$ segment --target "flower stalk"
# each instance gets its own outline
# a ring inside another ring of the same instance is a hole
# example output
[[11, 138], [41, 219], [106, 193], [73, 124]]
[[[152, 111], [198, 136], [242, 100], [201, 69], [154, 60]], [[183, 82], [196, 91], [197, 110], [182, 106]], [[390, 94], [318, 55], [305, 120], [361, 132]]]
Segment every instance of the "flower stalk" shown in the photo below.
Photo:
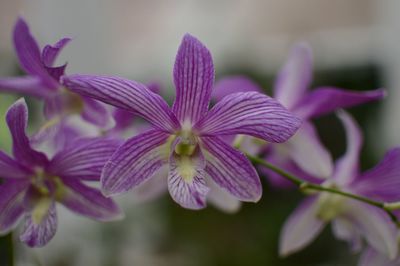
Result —
[[340, 190], [335, 188], [325, 187], [320, 185], [307, 182], [288, 172], [262, 159], [251, 155], [246, 153], [246, 155], [253, 164], [257, 164], [262, 165], [275, 172], [295, 185], [304, 193], [311, 190], [325, 192], [339, 195], [359, 201], [379, 208], [383, 210], [390, 216], [391, 220], [395, 223], [397, 227], [400, 227], [400, 222], [396, 216], [393, 212], [393, 210], [400, 209], [400, 202], [389, 203], [385, 202], [378, 201], [359, 195]]

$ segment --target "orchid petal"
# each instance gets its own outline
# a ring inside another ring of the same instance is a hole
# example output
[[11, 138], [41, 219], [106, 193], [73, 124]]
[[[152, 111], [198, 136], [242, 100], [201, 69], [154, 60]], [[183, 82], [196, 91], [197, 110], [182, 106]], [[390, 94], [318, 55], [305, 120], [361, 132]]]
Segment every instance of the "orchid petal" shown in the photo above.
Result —
[[47, 86], [51, 89], [56, 89], [57, 85], [56, 81], [51, 78], [44, 67], [41, 58], [39, 47], [35, 40], [31, 34], [28, 26], [26, 22], [20, 17], [15, 24], [13, 36], [14, 44], [19, 61], [22, 69], [27, 73], [36, 76], [40, 77]]
[[176, 98], [172, 108], [177, 117], [181, 123], [188, 121], [193, 124], [207, 112], [209, 103], [211, 98], [211, 92], [214, 80], [214, 69], [211, 55], [209, 51], [199, 40], [188, 34], [186, 34], [183, 39], [178, 51], [174, 67], [174, 82], [176, 89]]
[[212, 98], [218, 101], [222, 100], [224, 97], [230, 94], [240, 92], [248, 92], [253, 91], [263, 93], [263, 91], [261, 87], [260, 87], [254, 82], [250, 79], [244, 76], [229, 76], [218, 80], [214, 86], [212, 93]]
[[122, 218], [123, 216], [122, 212], [113, 200], [102, 195], [102, 194], [98, 189], [92, 188], [80, 182], [80, 181], [69, 178], [63, 178], [63, 184], [67, 187], [64, 187], [59, 199], [58, 200], [64, 205], [72, 211], [81, 215], [100, 221], [109, 221], [118, 220]]
[[318, 197], [311, 197], [306, 199], [298, 206], [285, 223], [283, 229], [281, 233], [280, 240], [279, 252], [281, 256], [287, 256], [302, 249], [309, 244], [315, 239], [325, 226], [325, 222], [317, 218], [317, 214], [318, 204], [317, 205]]
[[298, 43], [293, 47], [288, 59], [278, 75], [274, 88], [274, 97], [287, 108], [290, 110], [300, 101], [308, 89], [310, 85], [312, 77], [312, 69], [313, 65], [311, 48], [305, 43]]
[[104, 194], [108, 196], [123, 193], [139, 185], [150, 177], [167, 162], [169, 154], [168, 139], [170, 135], [158, 130], [150, 130], [129, 139], [121, 146], [116, 151], [111, 157], [104, 167], [101, 178], [102, 189]]
[[82, 114], [81, 114], [83, 119], [93, 124], [104, 128], [108, 126], [113, 123], [111, 114], [108, 110], [104, 104], [89, 98], [85, 97], [83, 97], [84, 103]]
[[24, 166], [20, 164], [16, 161], [3, 152], [1, 150], [0, 152], [0, 168], [1, 178], [10, 179], [22, 179], [26, 178], [33, 173], [32, 172], [32, 171]]
[[335, 237], [341, 240], [347, 241], [350, 245], [352, 251], [357, 252], [361, 250], [362, 246], [362, 240], [361, 235], [359, 231], [356, 227], [356, 225], [347, 219], [345, 219], [338, 217], [332, 221], [332, 227], [333, 233]]
[[48, 161], [47, 157], [43, 153], [36, 151], [31, 148], [30, 142], [25, 132], [27, 126], [28, 120], [28, 109], [25, 101], [22, 97], [12, 105], [7, 112], [6, 117], [6, 121], [12, 136], [13, 142], [13, 153], [15, 158], [22, 163], [30, 166], [32, 165], [42, 166], [46, 165]]
[[53, 92], [53, 90], [49, 90], [43, 83], [39, 77], [31, 76], [27, 76], [23, 77], [9, 78], [4, 78], [0, 79], [0, 91], [2, 92], [15, 93], [32, 96], [45, 99], [49, 97]]
[[167, 180], [169, 169], [169, 165], [164, 165], [151, 177], [136, 187], [133, 192], [134, 196], [138, 201], [143, 202], [154, 200], [168, 191], [168, 185]]
[[359, 92], [361, 91], [352, 91], [346, 90], [330, 87], [321, 87], [316, 89], [306, 96], [293, 108], [293, 112], [294, 112], [300, 117], [304, 119], [308, 119], [326, 114], [336, 110], [340, 108], [346, 108], [373, 101], [383, 99], [387, 92], [383, 89], [379, 89], [370, 91]]
[[170, 167], [168, 175], [168, 189], [171, 196], [178, 204], [185, 208], [197, 210], [206, 207], [206, 197], [209, 190], [205, 181], [205, 173], [204, 169], [205, 165], [205, 160], [198, 147], [197, 147], [194, 153], [190, 156], [181, 156], [173, 152], [170, 157]]
[[0, 187], [0, 235], [6, 234], [10, 231], [17, 225], [25, 210], [24, 205], [24, 195], [29, 183], [25, 181], [17, 181], [11, 180], [1, 184]]
[[24, 228], [20, 236], [20, 240], [26, 244], [31, 247], [42, 247], [48, 243], [54, 236], [56, 232], [58, 220], [54, 201], [49, 208], [47, 213], [40, 223], [41, 224], [36, 224], [33, 220], [32, 216], [30, 214], [26, 219]]
[[347, 141], [347, 150], [345, 154], [337, 161], [334, 172], [333, 179], [340, 184], [345, 184], [349, 183], [356, 178], [359, 174], [359, 159], [360, 153], [362, 146], [363, 139], [361, 131], [359, 127], [353, 118], [346, 112], [343, 111], [338, 113], [338, 116], [342, 122], [345, 128]]
[[354, 201], [346, 203], [349, 210], [346, 215], [356, 226], [360, 232], [366, 239], [369, 245], [380, 252], [386, 254], [390, 259], [394, 259], [396, 257], [398, 249], [397, 236], [397, 229], [396, 227], [389, 217], [386, 212], [373, 206], [367, 205], [367, 204]]
[[219, 187], [211, 178], [207, 178], [206, 182], [208, 187], [210, 189], [208, 194], [207, 195], [207, 201], [209, 202], [217, 208], [227, 213], [234, 213], [238, 212], [241, 206], [241, 202], [229, 193]]
[[158, 128], [165, 131], [172, 132], [179, 128], [179, 123], [165, 101], [158, 95], [152, 92], [144, 85], [140, 83], [121, 78], [115, 77], [88, 75], [70, 75], [62, 77], [62, 81], [65, 86], [76, 93], [89, 97], [138, 114]]
[[300, 127], [301, 121], [288, 111], [280, 104], [275, 100], [265, 95], [255, 92], [249, 92], [245, 93], [235, 93], [227, 96], [219, 102], [195, 125], [194, 130], [199, 131], [201, 135], [208, 136], [243, 134], [258, 137], [270, 142], [283, 142], [290, 138], [296, 131]]
[[86, 180], [99, 180], [100, 178], [101, 172], [105, 164], [121, 143], [119, 140], [113, 139], [101, 138], [87, 138], [76, 140], [63, 150], [54, 156], [47, 170], [57, 176], [83, 178]]
[[301, 128], [296, 133], [288, 142], [288, 144], [290, 147], [290, 156], [299, 167], [307, 173], [317, 178], [325, 179], [331, 176], [333, 171], [333, 163], [332, 158], [330, 154], [320, 141], [315, 128], [311, 123], [306, 122], [302, 124]]
[[400, 263], [400, 259], [398, 258], [394, 260], [390, 260], [386, 255], [381, 253], [370, 247], [368, 247], [361, 255], [360, 259], [358, 263], [359, 266], [378, 266], [376, 265], [383, 266], [398, 266]]
[[46, 45], [43, 49], [41, 56], [43, 64], [47, 67], [53, 67], [56, 59], [61, 51], [71, 40], [70, 38], [63, 38], [60, 40], [55, 44], [53, 45]]
[[373, 168], [363, 174], [355, 180], [352, 186], [359, 193], [365, 195], [385, 201], [390, 202], [400, 201], [400, 193], [399, 195], [400, 187], [400, 148], [396, 147], [387, 152], [381, 162]]
[[67, 66], [67, 64], [62, 65], [57, 67], [45, 67], [45, 68], [47, 72], [54, 80], [59, 81], [62, 75], [63, 76], [65, 74], [65, 70]]
[[240, 151], [236, 150], [217, 137], [201, 137], [202, 151], [207, 161], [206, 168], [207, 173], [219, 187], [223, 189], [239, 200], [244, 201], [256, 202], [260, 199], [262, 192], [262, 188], [260, 180], [256, 171], [253, 166], [245, 156]]

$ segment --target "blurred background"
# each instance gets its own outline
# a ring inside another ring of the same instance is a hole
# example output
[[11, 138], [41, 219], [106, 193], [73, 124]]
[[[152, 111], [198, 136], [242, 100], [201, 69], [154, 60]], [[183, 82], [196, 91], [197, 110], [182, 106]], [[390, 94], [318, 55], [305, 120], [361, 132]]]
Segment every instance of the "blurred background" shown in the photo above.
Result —
[[[157, 81], [163, 84], [165, 97], [173, 98], [172, 71], [175, 55], [183, 34], [188, 32], [198, 37], [212, 52], [218, 78], [231, 74], [247, 74], [270, 93], [276, 73], [284, 62], [291, 46], [298, 41], [308, 41], [313, 48], [315, 61], [314, 85], [331, 85], [356, 90], [367, 90], [383, 87], [388, 88], [389, 96], [381, 102], [350, 109], [365, 131], [365, 142], [362, 159], [363, 169], [369, 168], [377, 162], [388, 148], [400, 142], [400, 122], [397, 116], [400, 112], [400, 44], [400, 33], [399, 1], [347, 0], [326, 1], [314, 0], [283, 1], [279, 0], [182, 1], [174, 0], [157, 1], [57, 0], [0, 0], [0, 76], [14, 76], [20, 73], [11, 42], [13, 25], [18, 15], [23, 15], [29, 23], [32, 31], [41, 44], [53, 43], [63, 36], [74, 38], [59, 58], [60, 63], [68, 61], [67, 73], [88, 73], [118, 75], [144, 82]], [[265, 183], [264, 194], [259, 204], [244, 204], [238, 214], [225, 214], [211, 207], [198, 212], [181, 209], [167, 195], [152, 202], [140, 203], [129, 195], [119, 199], [127, 213], [125, 221], [102, 224], [78, 217], [64, 210], [60, 212], [58, 232], [49, 245], [40, 249], [29, 249], [18, 243], [16, 250], [17, 265], [98, 265], [102, 266], [157, 265], [355, 265], [358, 256], [350, 252], [346, 244], [334, 239], [329, 228], [307, 249], [287, 258], [278, 258], [278, 239], [282, 224], [303, 196], [299, 192], [274, 190]], [[336, 159], [345, 151], [344, 129], [332, 114], [315, 121], [323, 140]], [[10, 151], [10, 142], [8, 131], [3, 122], [6, 109], [18, 97], [1, 94], [0, 99], [0, 148]], [[0, 245], [4, 245], [11, 238], [2, 238]], [[33, 116], [40, 115], [41, 110], [33, 110]]]

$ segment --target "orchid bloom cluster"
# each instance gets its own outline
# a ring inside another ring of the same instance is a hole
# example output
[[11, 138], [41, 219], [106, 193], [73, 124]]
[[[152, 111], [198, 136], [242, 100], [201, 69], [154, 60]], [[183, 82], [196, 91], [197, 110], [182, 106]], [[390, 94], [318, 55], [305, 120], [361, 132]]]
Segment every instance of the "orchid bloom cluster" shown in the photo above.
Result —
[[[233, 212], [239, 210], [241, 202], [258, 202], [263, 194], [258, 171], [262, 172], [272, 185], [282, 188], [297, 186], [308, 195], [285, 223], [281, 234], [280, 253], [284, 256], [305, 248], [329, 222], [337, 239], [348, 241], [354, 251], [364, 250], [359, 264], [368, 266], [373, 261], [384, 261], [390, 266], [398, 261], [399, 234], [396, 213], [391, 211], [400, 207], [400, 148], [391, 149], [376, 167], [361, 173], [358, 162], [362, 143], [362, 133], [353, 118], [343, 110], [336, 112], [347, 133], [347, 152], [334, 163], [329, 152], [322, 144], [312, 122], [313, 118], [345, 108], [381, 99], [386, 95], [383, 89], [365, 92], [357, 92], [331, 87], [321, 87], [308, 92], [312, 78], [312, 57], [310, 48], [304, 43], [297, 44], [293, 49], [287, 62], [278, 75], [273, 97], [267, 96], [257, 84], [243, 76], [225, 77], [214, 84], [214, 66], [210, 52], [199, 40], [188, 34], [184, 36], [176, 57], [173, 73], [176, 96], [171, 108], [160, 95], [160, 84], [145, 84], [119, 77], [79, 74], [65, 75], [66, 65], [55, 66], [55, 60], [70, 39], [65, 37], [53, 45], [46, 45], [41, 52], [24, 19], [19, 18], [15, 26], [13, 39], [20, 65], [28, 76], [0, 79], [0, 91], [36, 97], [44, 102], [44, 116], [46, 121], [32, 136], [27, 136], [28, 108], [23, 98], [15, 102], [7, 111], [6, 120], [13, 141], [12, 156], [0, 151], [0, 233], [5, 234], [13, 230], [23, 219], [20, 240], [32, 247], [39, 247], [48, 243], [55, 234], [57, 225], [56, 202], [76, 213], [100, 221], [110, 221], [123, 218], [123, 214], [111, 197], [129, 191], [149, 199], [167, 192], [176, 203], [187, 209], [203, 209], [209, 203], [224, 211]], [[148, 124], [142, 125], [135, 122], [135, 117], [142, 117]], [[210, 108], [212, 99], [217, 102]]]

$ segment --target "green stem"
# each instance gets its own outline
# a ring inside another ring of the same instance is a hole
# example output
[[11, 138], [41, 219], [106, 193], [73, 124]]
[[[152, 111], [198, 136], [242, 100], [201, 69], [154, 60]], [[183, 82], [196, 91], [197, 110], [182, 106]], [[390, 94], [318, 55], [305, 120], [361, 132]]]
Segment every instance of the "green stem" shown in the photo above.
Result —
[[400, 228], [400, 222], [392, 211], [392, 204], [378, 201], [362, 196], [339, 190], [335, 188], [324, 187], [320, 185], [307, 182], [284, 170], [260, 158], [247, 154], [246, 154], [249, 159], [255, 164], [259, 164], [264, 166], [277, 173], [291, 182], [304, 192], [304, 191], [309, 190], [321, 191], [339, 195], [356, 200], [360, 201], [379, 208], [385, 211], [390, 217], [395, 224]]

